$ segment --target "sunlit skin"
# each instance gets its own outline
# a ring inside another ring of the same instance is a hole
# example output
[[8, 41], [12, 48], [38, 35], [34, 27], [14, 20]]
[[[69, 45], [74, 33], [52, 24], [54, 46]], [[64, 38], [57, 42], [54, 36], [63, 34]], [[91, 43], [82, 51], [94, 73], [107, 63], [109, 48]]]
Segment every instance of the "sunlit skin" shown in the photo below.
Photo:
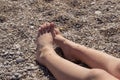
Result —
[[[58, 29], [54, 28], [54, 23], [43, 23], [45, 24], [41, 25], [38, 31], [37, 42], [36, 41], [37, 47], [36, 58], [38, 62], [48, 68], [55, 77], [58, 80], [120, 80], [120, 59], [114, 57], [102, 52], [89, 48], [86, 47], [82, 45], [80, 45], [69, 40], [63, 37]], [[63, 58], [56, 54], [56, 53], [53, 48], [54, 44], [55, 43], [60, 46], [64, 53], [66, 59]], [[84, 62], [92, 68], [92, 69], [85, 68], [74, 63], [70, 61], [72, 60], [76, 60], [76, 59]]]

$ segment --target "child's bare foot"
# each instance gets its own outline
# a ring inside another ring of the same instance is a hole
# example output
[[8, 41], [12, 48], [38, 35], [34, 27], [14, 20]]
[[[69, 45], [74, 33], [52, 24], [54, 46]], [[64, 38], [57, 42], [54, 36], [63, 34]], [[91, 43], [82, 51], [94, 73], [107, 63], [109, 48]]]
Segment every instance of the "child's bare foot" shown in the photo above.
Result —
[[50, 50], [53, 50], [53, 39], [52, 35], [50, 31], [50, 25], [51, 27], [50, 23], [46, 23], [42, 25], [41, 26], [39, 29], [37, 39], [36, 45], [37, 43], [37, 49], [36, 58], [38, 62], [44, 65], [45, 64], [43, 59], [48, 55], [52, 54], [48, 52], [52, 51]]
[[76, 58], [75, 58], [73, 54], [74, 54], [72, 47], [73, 46], [69, 46], [74, 43], [70, 41], [63, 37], [59, 30], [59, 29], [54, 28], [54, 24], [52, 22], [51, 24], [51, 32], [54, 40], [57, 45], [59, 45], [62, 50], [63, 50], [65, 58], [66, 58], [71, 61], [75, 61]]

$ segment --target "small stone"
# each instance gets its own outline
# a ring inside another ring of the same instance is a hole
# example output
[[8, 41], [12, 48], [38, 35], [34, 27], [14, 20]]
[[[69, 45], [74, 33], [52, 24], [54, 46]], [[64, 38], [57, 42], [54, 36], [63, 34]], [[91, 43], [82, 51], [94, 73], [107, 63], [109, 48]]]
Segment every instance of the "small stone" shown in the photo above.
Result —
[[28, 23], [31, 25], [35, 25], [34, 24], [32, 21]]
[[20, 63], [25, 61], [25, 59], [21, 57], [19, 57], [16, 59], [16, 63]]
[[3, 52], [5, 52], [4, 48], [2, 51]]
[[94, 38], [90, 36], [87, 38], [90, 40], [94, 40]]
[[7, 20], [5, 16], [0, 16], [0, 23], [3, 23]]
[[35, 70], [39, 68], [35, 66], [27, 66], [24, 68], [28, 70], [27, 71]]
[[32, 5], [35, 1], [36, 0], [29, 0]]
[[21, 54], [20, 51], [17, 51], [16, 54], [19, 55]]
[[16, 80], [16, 77], [13, 75], [11, 78], [11, 80]]
[[0, 68], [4, 67], [4, 66], [1, 62], [0, 64]]
[[10, 55], [14, 55], [14, 52], [9, 52]]
[[114, 8], [114, 6], [109, 6], [112, 8]]
[[13, 77], [12, 75], [12, 80], [18, 80], [23, 76], [19, 73], [14, 73]]
[[28, 70], [25, 69], [20, 70], [17, 72], [22, 73]]
[[31, 63], [32, 64], [28, 64], [32, 67], [35, 66], [35, 65]]
[[18, 49], [21, 47], [19, 44], [15, 44], [14, 47]]
[[34, 26], [30, 26], [31, 29], [34, 29]]
[[41, 21], [45, 18], [39, 18], [38, 21]]
[[33, 70], [38, 69], [38, 68], [39, 67], [36, 66], [32, 67]]
[[23, 52], [17, 51], [16, 54], [18, 55], [22, 55]]
[[9, 36], [13, 34], [11, 33], [8, 34]]
[[24, 24], [21, 24], [21, 26], [24, 26]]
[[96, 16], [97, 15], [101, 15], [103, 13], [100, 11], [95, 11]]
[[9, 61], [6, 61], [2, 64], [4, 64], [4, 66], [9, 65]]
[[3, 56], [7, 56], [9, 52], [7, 51], [2, 54], [0, 55]]
[[18, 73], [13, 74], [16, 76], [14, 77], [18, 77], [22, 74]]
[[93, 5], [97, 2], [91, 2], [92, 6]]

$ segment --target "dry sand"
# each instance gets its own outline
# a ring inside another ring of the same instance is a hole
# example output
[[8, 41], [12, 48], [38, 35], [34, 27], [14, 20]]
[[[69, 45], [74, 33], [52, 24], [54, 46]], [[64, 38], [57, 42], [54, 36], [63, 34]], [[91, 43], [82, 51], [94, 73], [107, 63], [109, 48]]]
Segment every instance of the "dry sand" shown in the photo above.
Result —
[[87, 46], [93, 48], [106, 52], [109, 54], [119, 58], [120, 56], [120, 1], [118, 0], [0, 0], [0, 80], [54, 80], [54, 78], [45, 67], [39, 66], [36, 64], [35, 59], [35, 50], [36, 46], [34, 42], [37, 32], [39, 25], [47, 21], [51, 22], [52, 21], [56, 23], [57, 27], [61, 28], [61, 30], [64, 36], [69, 39], [73, 41]]

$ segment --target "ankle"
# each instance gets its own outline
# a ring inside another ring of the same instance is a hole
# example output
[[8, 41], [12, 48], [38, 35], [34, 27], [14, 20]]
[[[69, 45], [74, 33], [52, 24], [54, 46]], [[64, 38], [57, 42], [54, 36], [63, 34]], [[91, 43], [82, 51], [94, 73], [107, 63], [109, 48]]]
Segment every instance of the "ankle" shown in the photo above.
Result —
[[39, 49], [37, 52], [40, 53], [39, 57], [42, 58], [46, 57], [50, 52], [54, 50], [52, 46], [44, 46], [44, 47]]
[[45, 66], [46, 66], [48, 58], [52, 57], [52, 56], [56, 55], [54, 50], [53, 47], [49, 47], [48, 46], [44, 47], [40, 49], [38, 49], [37, 54], [39, 55], [36, 55], [36, 60], [41, 64]]

